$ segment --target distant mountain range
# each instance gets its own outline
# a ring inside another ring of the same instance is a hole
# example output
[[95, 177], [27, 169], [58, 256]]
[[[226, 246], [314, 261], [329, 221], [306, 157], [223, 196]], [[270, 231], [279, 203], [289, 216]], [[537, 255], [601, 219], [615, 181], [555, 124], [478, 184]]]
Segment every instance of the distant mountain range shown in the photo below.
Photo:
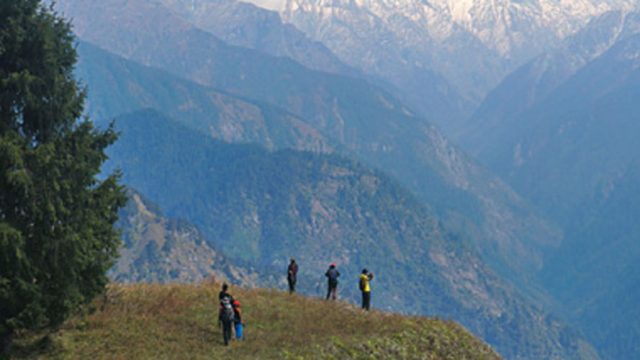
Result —
[[[328, 151], [332, 148], [338, 148], [360, 158], [373, 165], [397, 175], [401, 182], [415, 192], [456, 228], [469, 234], [482, 252], [506, 274], [515, 277], [526, 267], [540, 268], [541, 264], [541, 247], [552, 246], [559, 235], [527, 209], [527, 205], [497, 179], [475, 165], [433, 128], [412, 115], [399, 103], [387, 94], [367, 84], [336, 77], [334, 82], [327, 76], [324, 80], [334, 88], [327, 114], [335, 119], [330, 123], [323, 117], [315, 121], [306, 120], [274, 110], [257, 111], [246, 101], [230, 101], [230, 93], [212, 104], [207, 96], [186, 96], [196, 90], [189, 90], [182, 97], [180, 89], [189, 89], [183, 81], [167, 80], [168, 74], [153, 75], [133, 64], [125, 66], [121, 59], [108, 60], [110, 55], [99, 52], [93, 55], [85, 53], [84, 57], [92, 60], [80, 62], [79, 75], [95, 78], [96, 93], [89, 96], [89, 109], [112, 109], [112, 114], [102, 113], [106, 118], [117, 116], [121, 109], [131, 110], [154, 106], [187, 121], [204, 133], [226, 141], [257, 142], [269, 147]], [[149, 104], [152, 93], [167, 94]], [[120, 83], [103, 83], [102, 78], [116, 80]], [[123, 89], [109, 95], [109, 89]], [[275, 87], [271, 96], [278, 95]]]
[[640, 153], [636, 136], [640, 131], [637, 119], [640, 107], [640, 17], [637, 13], [616, 12], [603, 15], [557, 50], [542, 56], [514, 72], [489, 96], [474, 118], [474, 128], [467, 146], [526, 197], [563, 227], [566, 236], [559, 251], [555, 251], [542, 275], [544, 284], [565, 306], [562, 310], [582, 326], [607, 359], [633, 358], [638, 352], [637, 342], [627, 340], [640, 338], [640, 328], [629, 322], [637, 312], [631, 300], [637, 298], [638, 267], [637, 262], [637, 235], [639, 230], [635, 216], [640, 213], [638, 201], [638, 169]]
[[[416, 108], [432, 116], [434, 121], [449, 135], [455, 135], [464, 128], [465, 115], [483, 100], [485, 95], [510, 71], [542, 52], [558, 45], [562, 39], [576, 32], [593, 17], [616, 8], [629, 8], [633, 1], [596, 2], [587, 0], [560, 1], [519, 1], [503, 0], [499, 1], [415, 0], [399, 2], [380, 0], [353, 1], [345, 0], [287, 0], [282, 12], [284, 19], [300, 28], [312, 38], [321, 41], [347, 63], [388, 80], [402, 90], [403, 98]], [[434, 97], [428, 86], [434, 86], [447, 93], [453, 101], [458, 93], [464, 101], [455, 100], [459, 105], [456, 113], [440, 111], [427, 100]]]

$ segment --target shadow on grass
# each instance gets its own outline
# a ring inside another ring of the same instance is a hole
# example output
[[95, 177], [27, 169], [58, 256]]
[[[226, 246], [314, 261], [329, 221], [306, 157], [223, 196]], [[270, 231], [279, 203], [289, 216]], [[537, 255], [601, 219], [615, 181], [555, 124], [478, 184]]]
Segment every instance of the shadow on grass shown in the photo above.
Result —
[[56, 352], [55, 344], [50, 335], [46, 334], [47, 335], [31, 335], [27, 336], [23, 335], [19, 337], [19, 339], [12, 343], [7, 354], [0, 354], [0, 359], [30, 359], [52, 354]]

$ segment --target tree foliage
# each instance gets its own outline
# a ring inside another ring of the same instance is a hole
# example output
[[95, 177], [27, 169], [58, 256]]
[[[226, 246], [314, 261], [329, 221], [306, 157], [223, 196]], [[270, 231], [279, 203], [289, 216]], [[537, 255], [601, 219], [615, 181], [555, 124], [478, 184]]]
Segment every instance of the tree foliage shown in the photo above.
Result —
[[37, 0], [0, 1], [0, 305], [0, 337], [4, 343], [16, 330], [58, 325], [75, 309], [102, 291], [107, 280], [105, 273], [118, 252], [119, 237], [112, 224], [117, 220], [117, 211], [124, 204], [125, 198], [117, 173], [98, 181], [101, 165], [107, 159], [104, 150], [118, 138], [113, 129], [99, 130], [87, 119], [79, 120], [83, 110], [84, 90], [74, 78], [73, 72], [76, 56], [70, 24]]

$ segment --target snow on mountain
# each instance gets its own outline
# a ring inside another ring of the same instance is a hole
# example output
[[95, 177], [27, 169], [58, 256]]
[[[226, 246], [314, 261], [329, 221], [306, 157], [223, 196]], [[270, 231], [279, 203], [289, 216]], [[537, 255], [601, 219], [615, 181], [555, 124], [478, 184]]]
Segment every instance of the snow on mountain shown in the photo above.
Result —
[[611, 10], [629, 8], [636, 5], [633, 0], [380, 0], [287, 0], [281, 12], [284, 20], [293, 24], [313, 38], [324, 43], [345, 62], [382, 77], [402, 88], [402, 84], [393, 73], [402, 72], [411, 74], [413, 68], [427, 69], [443, 75], [465, 98], [476, 104], [509, 72], [541, 53], [557, 46], [566, 37], [573, 34], [587, 24], [590, 19]]
[[546, 41], [563, 38], [575, 32], [593, 17], [610, 10], [629, 8], [633, 7], [633, 1], [623, 0], [606, 2], [593, 0], [525, 0], [521, 1], [509, 0], [287, 0], [283, 13], [286, 19], [295, 23], [300, 13], [318, 13], [322, 21], [330, 21], [343, 14], [346, 9], [358, 8], [382, 20], [386, 24], [393, 24], [399, 16], [409, 21], [407, 24], [427, 31], [433, 40], [443, 42], [454, 35], [456, 26], [468, 31], [482, 41], [488, 47], [497, 51], [505, 57], [513, 57], [521, 53], [527, 54], [538, 50]]
[[[283, 20], [291, 23], [311, 37], [323, 43], [343, 61], [348, 64], [394, 85], [400, 92], [400, 96], [413, 108], [426, 115], [447, 133], [450, 127], [466, 118], [483, 97], [485, 92], [496, 84], [500, 72], [496, 73], [495, 69], [500, 67], [499, 58], [476, 38], [455, 24], [438, 20], [437, 13], [415, 1], [401, 2], [358, 0], [288, 0], [282, 13]], [[462, 52], [463, 48], [481, 56], [471, 59]], [[440, 45], [436, 40], [444, 37], [437, 34], [450, 34], [450, 38]], [[439, 24], [430, 27], [422, 26], [423, 23], [434, 23], [437, 19]], [[483, 64], [476, 62], [481, 57]]]
[[[640, 12], [611, 11], [591, 20], [588, 25], [575, 34], [565, 39], [562, 45], [535, 58], [509, 75], [493, 90], [488, 94], [485, 100], [467, 123], [467, 127], [458, 138], [459, 143], [478, 158], [487, 160], [493, 148], [513, 136], [509, 133], [522, 126], [519, 113], [524, 112], [538, 102], [543, 100], [584, 66], [609, 50], [617, 43], [640, 32]], [[514, 151], [514, 162], [523, 163], [519, 151]], [[624, 54], [630, 59], [636, 52], [631, 51]], [[501, 162], [495, 159], [489, 162]]]
[[252, 3], [258, 6], [269, 10], [278, 11], [282, 6], [283, 1], [281, 0], [248, 0], [245, 2]]

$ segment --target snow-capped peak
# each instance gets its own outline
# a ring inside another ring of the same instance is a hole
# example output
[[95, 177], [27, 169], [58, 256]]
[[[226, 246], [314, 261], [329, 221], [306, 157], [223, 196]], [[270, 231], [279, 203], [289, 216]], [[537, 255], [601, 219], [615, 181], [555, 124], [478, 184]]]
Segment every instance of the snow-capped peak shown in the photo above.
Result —
[[348, 10], [352, 12], [357, 9], [368, 13], [386, 22], [401, 17], [410, 21], [412, 26], [424, 28], [434, 40], [442, 41], [451, 36], [455, 25], [464, 29], [477, 37], [488, 47], [494, 49], [504, 56], [509, 57], [532, 46], [536, 52], [540, 42], [547, 42], [554, 38], [561, 39], [575, 32], [591, 18], [610, 10], [618, 8], [631, 7], [631, 0], [622, 0], [614, 3], [594, 0], [404, 0], [287, 0], [282, 17], [296, 24], [295, 17], [303, 13], [317, 13], [323, 19], [329, 19]]

